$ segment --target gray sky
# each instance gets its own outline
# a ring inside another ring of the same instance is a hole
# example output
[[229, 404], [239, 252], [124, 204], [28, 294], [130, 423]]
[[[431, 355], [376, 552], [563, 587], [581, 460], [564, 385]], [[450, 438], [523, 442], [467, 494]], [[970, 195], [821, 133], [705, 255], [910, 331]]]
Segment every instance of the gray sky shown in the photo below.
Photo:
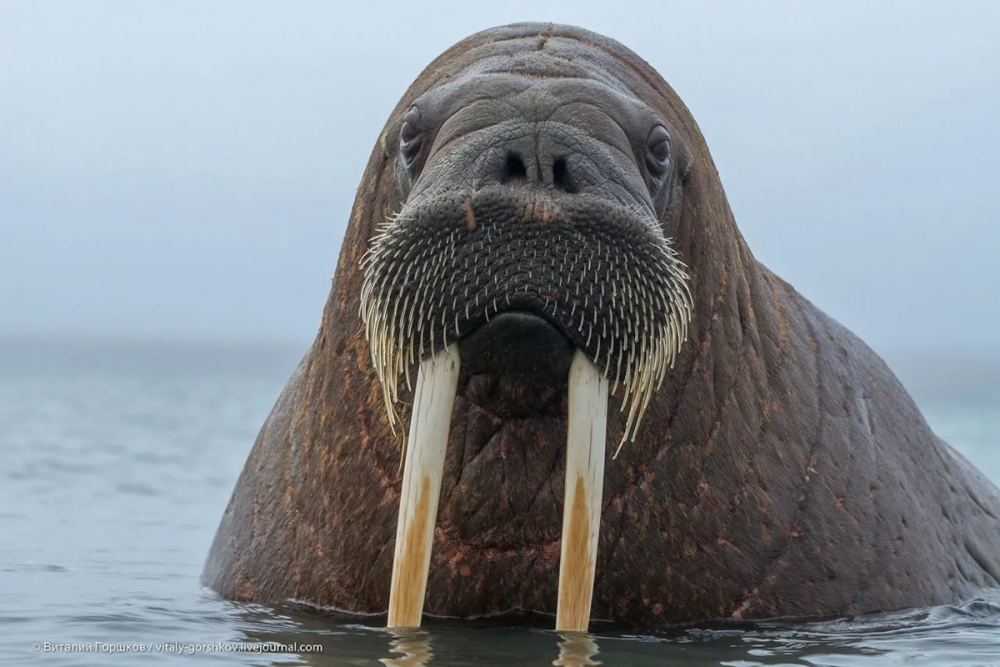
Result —
[[375, 139], [393, 105], [423, 66], [448, 46], [478, 29], [525, 19], [573, 23], [617, 38], [653, 64], [685, 99], [706, 135], [740, 227], [758, 258], [879, 350], [981, 348], [1000, 350], [1000, 38], [1000, 2], [709, 3], [595, 2], [391, 2], [117, 2], [57, 3], [0, 0], [0, 334], [310, 342], [318, 325], [357, 184]]

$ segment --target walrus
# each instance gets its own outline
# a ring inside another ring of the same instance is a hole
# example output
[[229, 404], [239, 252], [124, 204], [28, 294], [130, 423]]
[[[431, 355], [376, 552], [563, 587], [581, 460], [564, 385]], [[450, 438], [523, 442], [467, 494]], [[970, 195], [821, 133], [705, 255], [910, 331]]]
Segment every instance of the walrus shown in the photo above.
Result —
[[684, 103], [651, 66], [614, 40], [568, 25], [516, 24], [476, 33], [433, 60], [402, 97], [378, 138], [360, 183], [319, 332], [268, 416], [227, 506], [205, 566], [204, 583], [226, 598], [271, 603], [293, 600], [356, 614], [389, 614], [389, 625], [419, 625], [421, 614], [465, 618], [511, 614], [557, 616], [559, 628], [583, 627], [597, 619], [645, 627], [704, 620], [835, 616], [947, 603], [1000, 584], [1000, 492], [932, 431], [899, 380], [868, 346], [754, 259], [738, 228], [702, 134]]

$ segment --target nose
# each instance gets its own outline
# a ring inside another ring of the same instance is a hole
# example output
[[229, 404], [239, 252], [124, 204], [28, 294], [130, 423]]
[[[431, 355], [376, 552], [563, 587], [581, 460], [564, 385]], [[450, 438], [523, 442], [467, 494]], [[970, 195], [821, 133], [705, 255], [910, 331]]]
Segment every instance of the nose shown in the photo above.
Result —
[[578, 192], [580, 179], [578, 174], [574, 179], [573, 165], [577, 163], [571, 150], [558, 142], [557, 138], [548, 136], [544, 130], [511, 141], [500, 147], [504, 154], [504, 160], [494, 175], [501, 183], [514, 183], [519, 181], [544, 186], [571, 193]]
[[570, 176], [566, 157], [557, 157], [546, 160], [538, 160], [533, 164], [516, 151], [508, 151], [501, 182], [507, 183], [522, 180], [528, 182], [535, 183], [572, 193], [574, 190]]

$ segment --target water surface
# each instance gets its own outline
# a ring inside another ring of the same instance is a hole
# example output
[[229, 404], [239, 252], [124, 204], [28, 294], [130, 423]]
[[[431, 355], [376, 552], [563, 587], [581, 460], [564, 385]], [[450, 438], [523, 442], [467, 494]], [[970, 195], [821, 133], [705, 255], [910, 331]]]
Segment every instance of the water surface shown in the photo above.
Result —
[[[773, 623], [672, 629], [645, 635], [608, 628], [590, 635], [564, 636], [551, 631], [481, 622], [430, 621], [424, 630], [397, 637], [378, 626], [381, 619], [346, 619], [303, 607], [274, 607], [226, 602], [200, 587], [199, 575], [216, 527], [253, 440], [302, 351], [276, 348], [80, 343], [24, 343], [0, 342], [0, 661], [16, 664], [75, 665], [157, 663], [213, 664], [408, 665], [777, 665], [1000, 665], [1000, 595], [988, 592], [964, 605], [809, 623]], [[986, 384], [950, 401], [954, 394], [920, 401], [932, 426], [996, 482], [1000, 476], [1000, 397]]]

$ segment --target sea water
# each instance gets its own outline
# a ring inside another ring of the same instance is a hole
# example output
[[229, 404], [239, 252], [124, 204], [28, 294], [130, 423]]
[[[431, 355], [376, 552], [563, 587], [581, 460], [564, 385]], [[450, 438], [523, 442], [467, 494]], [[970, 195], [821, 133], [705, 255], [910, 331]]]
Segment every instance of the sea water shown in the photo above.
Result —
[[[676, 628], [645, 634], [609, 629], [579, 636], [493, 623], [429, 621], [421, 631], [395, 635], [362, 618], [338, 618], [309, 608], [231, 603], [200, 587], [199, 578], [214, 532], [255, 436], [303, 350], [257, 347], [7, 341], [0, 344], [0, 661], [14, 665], [172, 664], [391, 665], [869, 665], [1000, 665], [1000, 593], [985, 592], [965, 604], [811, 623], [767, 623]], [[962, 395], [947, 393], [920, 402], [931, 425], [996, 483], [1000, 479], [1000, 396], [986, 385]]]

